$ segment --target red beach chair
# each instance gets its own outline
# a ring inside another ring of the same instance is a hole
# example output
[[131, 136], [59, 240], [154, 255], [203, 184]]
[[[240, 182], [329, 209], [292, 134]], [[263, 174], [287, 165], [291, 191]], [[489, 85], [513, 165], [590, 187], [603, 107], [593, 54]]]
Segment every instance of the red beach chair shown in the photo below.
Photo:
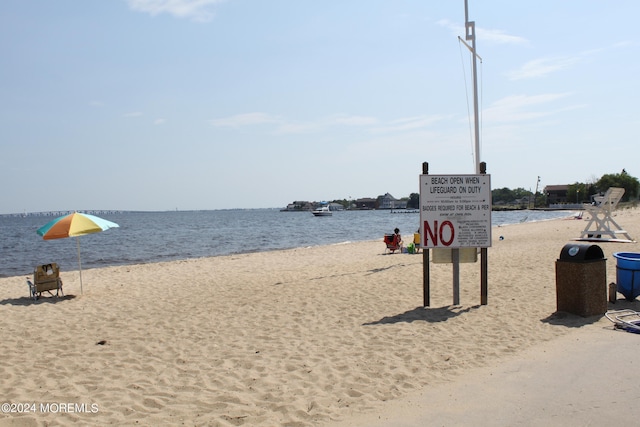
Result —
[[385, 254], [387, 251], [391, 253], [395, 253], [396, 250], [400, 250], [401, 248], [400, 244], [398, 243], [396, 235], [392, 234], [385, 234], [384, 239], [383, 239], [386, 245]]

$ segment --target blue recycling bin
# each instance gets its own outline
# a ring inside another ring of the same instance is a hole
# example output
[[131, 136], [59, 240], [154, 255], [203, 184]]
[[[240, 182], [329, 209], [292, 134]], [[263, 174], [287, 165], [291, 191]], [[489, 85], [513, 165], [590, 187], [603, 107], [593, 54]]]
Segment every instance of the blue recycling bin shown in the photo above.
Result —
[[616, 273], [617, 291], [623, 295], [629, 301], [633, 301], [640, 293], [640, 253], [626, 252], [618, 252], [613, 254], [617, 261], [616, 268]]

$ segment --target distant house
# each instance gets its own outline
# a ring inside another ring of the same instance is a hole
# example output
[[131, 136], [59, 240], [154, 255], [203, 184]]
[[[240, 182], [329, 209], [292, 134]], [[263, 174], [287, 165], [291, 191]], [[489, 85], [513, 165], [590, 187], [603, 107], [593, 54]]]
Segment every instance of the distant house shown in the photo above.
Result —
[[406, 209], [407, 205], [407, 200], [399, 200], [393, 197], [389, 192], [384, 195], [379, 197], [379, 209]]
[[544, 192], [547, 197], [547, 204], [555, 204], [568, 203], [568, 195], [569, 185], [549, 185], [544, 188]]
[[284, 211], [307, 211], [313, 209], [313, 205], [310, 202], [306, 201], [295, 201], [292, 203], [288, 204], [286, 208], [281, 210]]
[[377, 199], [369, 198], [359, 198], [361, 199], [357, 199], [352, 203], [355, 205], [355, 209], [369, 209], [373, 210], [378, 208], [378, 201]]

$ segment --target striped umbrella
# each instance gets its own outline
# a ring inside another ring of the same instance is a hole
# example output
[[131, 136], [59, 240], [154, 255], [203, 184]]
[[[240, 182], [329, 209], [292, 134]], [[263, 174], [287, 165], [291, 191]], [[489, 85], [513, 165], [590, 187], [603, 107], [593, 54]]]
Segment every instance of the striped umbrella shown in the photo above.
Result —
[[82, 274], [79, 237], [83, 235], [104, 231], [110, 228], [119, 227], [117, 224], [99, 217], [92, 215], [75, 212], [70, 214], [57, 218], [41, 227], [37, 231], [38, 235], [42, 236], [44, 240], [49, 240], [70, 237], [76, 237], [77, 243], [78, 261], [80, 278], [81, 292], [82, 294]]

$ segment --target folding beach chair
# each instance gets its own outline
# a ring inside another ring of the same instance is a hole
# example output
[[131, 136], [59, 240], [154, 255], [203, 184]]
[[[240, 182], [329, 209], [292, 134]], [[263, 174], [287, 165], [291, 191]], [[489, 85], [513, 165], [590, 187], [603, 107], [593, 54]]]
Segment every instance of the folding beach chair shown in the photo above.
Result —
[[396, 250], [401, 250], [401, 247], [397, 240], [396, 236], [393, 234], [385, 234], [384, 238], [383, 239], [386, 245], [386, 248], [385, 253], [388, 251], [394, 254]]
[[50, 264], [40, 265], [35, 268], [34, 273], [33, 282], [27, 279], [27, 283], [29, 287], [30, 297], [36, 300], [41, 296], [43, 292], [47, 292], [53, 296], [52, 290], [56, 291], [55, 296], [64, 295], [62, 288], [63, 284], [59, 274], [59, 267], [55, 262]]
[[606, 312], [605, 315], [607, 319], [614, 323], [614, 328], [619, 329], [638, 334], [640, 334], [640, 313], [636, 311], [629, 309], [623, 309], [621, 310], [614, 310]]
[[[575, 240], [594, 241], [634, 242], [631, 236], [611, 217], [613, 213], [625, 192], [624, 188], [611, 187], [601, 196], [595, 196], [593, 204], [585, 205], [585, 208], [591, 217], [581, 235], [581, 237]], [[626, 236], [626, 239], [619, 238], [618, 235]]]

